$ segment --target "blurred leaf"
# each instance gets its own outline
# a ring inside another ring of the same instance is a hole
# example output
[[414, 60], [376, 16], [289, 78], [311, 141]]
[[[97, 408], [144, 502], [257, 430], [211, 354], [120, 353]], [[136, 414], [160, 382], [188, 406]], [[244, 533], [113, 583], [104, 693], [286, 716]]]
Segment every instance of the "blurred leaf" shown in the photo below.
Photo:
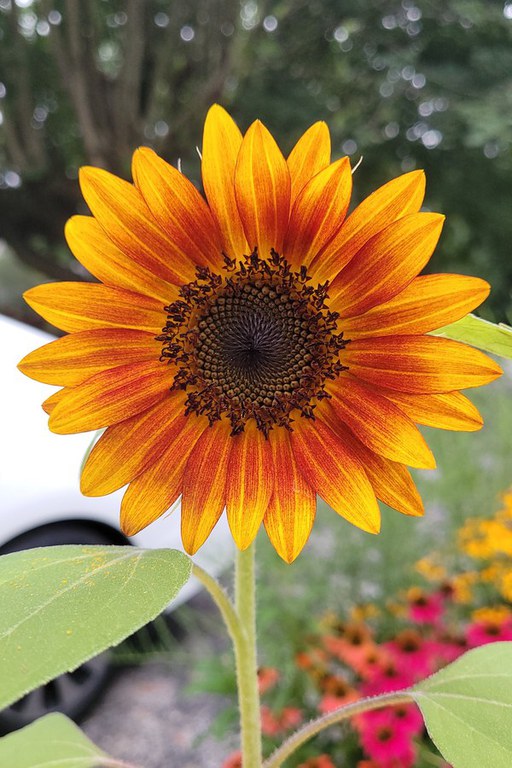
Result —
[[495, 768], [509, 768], [512, 764], [512, 642], [498, 642], [489, 644], [469, 652], [458, 660], [411, 689], [411, 694], [421, 710], [430, 736], [447, 761], [457, 768], [481, 768], [486, 765]]
[[110, 758], [91, 741], [84, 734], [71, 720], [59, 713], [45, 716], [32, 724], [0, 739], [0, 765], [10, 768], [78, 768], [117, 768], [131, 768], [125, 763], [119, 762]]
[[60, 674], [74, 669], [87, 660], [120, 641], [157, 616], [176, 595], [189, 578], [191, 570], [191, 560], [181, 552], [173, 550], [144, 550], [126, 546], [80, 546], [70, 545], [27, 550], [0, 557], [0, 602], [2, 609], [0, 616], [0, 709], [7, 706], [28, 692]]
[[460, 320], [432, 332], [433, 334], [463, 342], [491, 353], [507, 358], [512, 358], [512, 328], [502, 323], [495, 324], [471, 314], [469, 314]]

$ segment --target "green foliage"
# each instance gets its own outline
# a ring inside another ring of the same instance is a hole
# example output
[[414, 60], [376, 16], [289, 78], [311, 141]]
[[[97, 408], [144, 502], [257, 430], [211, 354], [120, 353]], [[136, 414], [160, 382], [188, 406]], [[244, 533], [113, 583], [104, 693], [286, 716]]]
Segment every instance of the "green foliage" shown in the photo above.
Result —
[[27, 550], [0, 557], [0, 602], [2, 609], [0, 616], [0, 709], [10, 704], [31, 690], [60, 674], [74, 669], [93, 656], [119, 642], [159, 614], [188, 580], [191, 570], [191, 560], [181, 552], [172, 550], [142, 550], [127, 546], [79, 546], [72, 545]]
[[0, 765], [11, 768], [68, 768], [131, 768], [126, 765], [110, 758], [87, 738], [73, 722], [62, 714], [51, 714], [40, 719], [30, 725], [0, 739]]
[[499, 356], [512, 359], [512, 329], [504, 324], [497, 325], [471, 314], [470, 314], [460, 320], [433, 332], [434, 334], [463, 342]]
[[481, 768], [488, 765], [494, 768], [509, 768], [512, 762], [512, 643], [492, 643], [469, 652], [455, 662], [413, 688], [412, 695], [422, 711], [429, 734], [446, 759], [456, 768]]
[[[201, 124], [209, 104], [216, 100], [229, 107], [243, 128], [259, 116], [273, 129], [286, 152], [308, 124], [318, 119], [326, 120], [332, 132], [334, 157], [346, 153], [365, 159], [355, 178], [357, 199], [402, 171], [424, 166], [428, 179], [426, 206], [448, 214], [443, 239], [428, 269], [477, 274], [489, 280], [494, 289], [484, 314], [489, 319], [512, 322], [512, 261], [508, 255], [512, 238], [511, 125], [512, 22], [498, 0], [449, 0], [443, 2], [384, 0], [280, 0], [275, 3], [202, 0], [170, 4], [157, 0], [130, 4], [120, 13], [118, 0], [68, 4], [54, 2], [51, 24], [43, 1], [20, 7], [13, 2], [0, 8], [0, 67], [5, 88], [0, 129], [0, 233], [22, 260], [56, 279], [74, 279], [62, 234], [63, 222], [81, 204], [75, 172], [83, 162], [98, 164], [129, 177], [130, 154], [137, 144], [150, 144], [173, 163], [181, 156], [185, 171], [200, 181], [195, 145], [201, 142]], [[12, 171], [22, 179], [13, 185]]]

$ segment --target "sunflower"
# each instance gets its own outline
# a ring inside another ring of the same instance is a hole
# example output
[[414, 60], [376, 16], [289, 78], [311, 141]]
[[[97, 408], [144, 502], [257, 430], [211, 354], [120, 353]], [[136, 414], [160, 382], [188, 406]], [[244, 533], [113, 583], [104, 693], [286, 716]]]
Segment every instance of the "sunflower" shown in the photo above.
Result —
[[418, 275], [429, 260], [442, 230], [443, 215], [420, 211], [424, 193], [424, 173], [408, 172], [376, 190], [347, 217], [352, 185], [351, 164], [346, 156], [331, 163], [329, 130], [322, 121], [308, 128], [286, 160], [268, 130], [256, 120], [243, 136], [228, 114], [215, 104], [206, 117], [202, 151], [202, 176], [205, 198], [185, 176], [144, 146], [133, 153], [133, 185], [99, 168], [82, 168], [79, 181], [92, 216], [73, 216], [66, 226], [67, 240], [75, 258], [101, 282], [39, 285], [25, 294], [26, 302], [48, 321], [69, 334], [28, 355], [20, 364], [21, 371], [38, 380], [63, 387], [45, 402], [51, 431], [63, 434], [106, 428], [84, 464], [80, 486], [86, 496], [106, 495], [128, 484], [121, 506], [121, 527], [130, 536], [162, 515], [181, 497], [182, 536], [185, 549], [192, 554], [203, 544], [225, 509], [234, 540], [241, 550], [252, 542], [262, 522], [276, 551], [290, 563], [304, 547], [314, 522], [317, 495], [348, 521], [369, 532], [379, 532], [379, 499], [406, 515], [422, 515], [422, 502], [406, 467], [433, 468], [435, 461], [416, 423], [453, 430], [477, 430], [483, 422], [474, 406], [458, 390], [488, 383], [501, 374], [500, 368], [481, 352], [455, 341], [424, 334], [462, 317], [485, 299], [490, 287], [479, 278], [446, 274]]

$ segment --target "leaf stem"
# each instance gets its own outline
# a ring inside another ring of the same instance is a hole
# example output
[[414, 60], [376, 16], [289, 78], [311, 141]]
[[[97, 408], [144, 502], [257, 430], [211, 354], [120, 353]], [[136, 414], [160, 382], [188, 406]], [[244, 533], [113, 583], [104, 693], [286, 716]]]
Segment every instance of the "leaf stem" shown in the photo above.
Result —
[[386, 706], [412, 702], [412, 694], [403, 690], [378, 696], [365, 698], [335, 710], [311, 721], [293, 734], [265, 761], [262, 768], [279, 768], [285, 760], [303, 744], [329, 726], [343, 721], [358, 714]]
[[237, 637], [243, 633], [239, 618], [229, 597], [226, 592], [216, 579], [209, 574], [199, 566], [194, 563], [192, 565], [192, 575], [196, 577], [204, 586], [216, 604], [222, 616], [234, 645], [236, 646], [237, 641]]

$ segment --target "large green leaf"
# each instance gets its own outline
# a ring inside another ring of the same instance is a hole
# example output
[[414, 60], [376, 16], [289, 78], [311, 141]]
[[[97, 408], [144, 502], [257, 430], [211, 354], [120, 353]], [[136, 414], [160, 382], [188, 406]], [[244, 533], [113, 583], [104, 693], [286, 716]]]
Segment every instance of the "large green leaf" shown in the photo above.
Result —
[[27, 550], [0, 557], [0, 710], [32, 689], [60, 674], [75, 668], [88, 659], [120, 641], [157, 616], [176, 595], [189, 578], [192, 565], [190, 558], [176, 550], [144, 550], [126, 546], [80, 546], [71, 545]]
[[512, 764], [512, 642], [500, 642], [486, 645], [467, 653], [458, 660], [415, 686], [410, 693], [421, 709], [430, 736], [447, 761], [457, 768], [510, 768]]
[[460, 320], [432, 332], [432, 334], [464, 342], [470, 345], [506, 358], [512, 358], [512, 328], [504, 324], [495, 324], [470, 314]]
[[128, 764], [121, 762], [109, 757], [92, 742], [85, 735], [71, 720], [60, 714], [50, 714], [38, 720], [32, 724], [0, 739], [0, 765], [4, 768], [105, 768], [131, 768]]

